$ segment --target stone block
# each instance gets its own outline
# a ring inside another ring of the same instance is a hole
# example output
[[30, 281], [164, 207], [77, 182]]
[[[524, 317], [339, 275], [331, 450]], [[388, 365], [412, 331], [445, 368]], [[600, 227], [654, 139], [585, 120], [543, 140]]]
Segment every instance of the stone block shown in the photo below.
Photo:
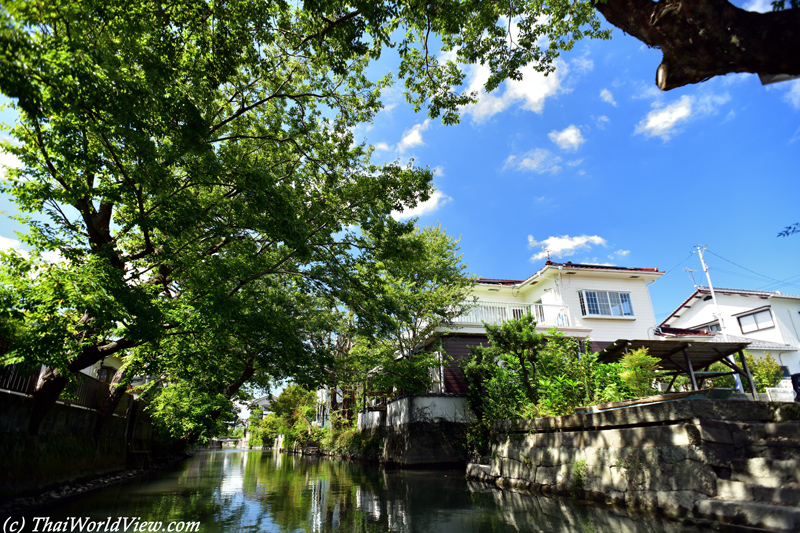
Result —
[[542, 466], [537, 469], [535, 475], [535, 482], [542, 485], [549, 485], [551, 486], [565, 484], [569, 481], [570, 469], [569, 465], [561, 465], [559, 466], [548, 467]]
[[656, 505], [659, 511], [669, 516], [676, 517], [682, 517], [691, 514], [697, 501], [705, 498], [705, 495], [689, 490], [677, 490], [675, 491], [665, 491], [656, 493]]
[[700, 420], [699, 423], [700, 433], [700, 437], [703, 441], [724, 444], [733, 444], [734, 440], [729, 426], [723, 422], [712, 420]]

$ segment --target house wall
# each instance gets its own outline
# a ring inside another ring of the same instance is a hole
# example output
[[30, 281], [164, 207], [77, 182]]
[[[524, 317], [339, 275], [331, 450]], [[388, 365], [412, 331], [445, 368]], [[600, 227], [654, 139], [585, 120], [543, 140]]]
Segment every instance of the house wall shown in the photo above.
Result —
[[[573, 275], [552, 273], [547, 276], [541, 276], [536, 284], [518, 288], [503, 286], [476, 286], [473, 293], [479, 300], [530, 304], [540, 300], [543, 304], [566, 305], [569, 310], [572, 330], [581, 330], [579, 336], [587, 336], [596, 341], [610, 342], [620, 339], [652, 339], [656, 321], [647, 284], [649, 280], [644, 277], [632, 278], [637, 272], [623, 271], [619, 272], [607, 271], [579, 271]], [[582, 317], [578, 291], [591, 289], [624, 292], [630, 293], [635, 317], [602, 318]]]
[[[752, 295], [716, 294], [717, 299], [727, 334], [751, 339], [789, 345], [800, 349], [800, 300], [774, 297], [768, 298]], [[670, 321], [670, 326], [681, 328], [692, 328], [706, 325], [716, 320], [713, 299], [704, 300], [709, 294], [699, 294], [700, 298], [690, 302], [692, 307], [681, 309], [680, 316]], [[760, 308], [768, 305], [772, 312], [775, 327], [744, 334], [735, 315]], [[792, 373], [800, 373], [800, 351], [796, 350], [789, 352], [771, 352], [771, 355]], [[749, 349], [755, 356], [763, 356], [764, 350]]]

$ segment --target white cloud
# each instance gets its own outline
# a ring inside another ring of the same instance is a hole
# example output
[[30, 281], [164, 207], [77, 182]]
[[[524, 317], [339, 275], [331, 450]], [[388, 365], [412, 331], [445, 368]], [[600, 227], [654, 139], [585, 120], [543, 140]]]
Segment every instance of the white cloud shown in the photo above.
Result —
[[585, 141], [579, 129], [575, 125], [571, 125], [561, 131], [553, 131], [548, 134], [549, 139], [557, 144], [562, 150], [577, 150]]
[[654, 104], [657, 108], [652, 111], [636, 126], [635, 133], [644, 135], [648, 137], [661, 137], [664, 141], [668, 140], [680, 131], [680, 127], [689, 120], [717, 113], [718, 109], [732, 99], [728, 93], [720, 94], [706, 93], [699, 96], [682, 96], [680, 100], [664, 107], [658, 107], [660, 104], [657, 100]]
[[762, 13], [773, 11], [773, 8], [771, 2], [773, 0], [751, 0], [742, 7], [746, 11], [750, 11]]
[[0, 235], [0, 251], [15, 251], [27, 259], [29, 257], [29, 253], [23, 249], [20, 241], [15, 239], [7, 238]]
[[600, 93], [600, 97], [603, 101], [608, 103], [614, 106], [618, 106], [614, 98], [612, 93], [607, 89], [604, 88]]
[[637, 125], [635, 133], [640, 133], [650, 137], [658, 136], [665, 140], [667, 140], [677, 132], [677, 128], [679, 124], [689, 119], [692, 112], [692, 105], [690, 97], [684, 95], [680, 100], [664, 108], [653, 110]]
[[379, 142], [374, 145], [374, 149], [377, 151], [389, 151], [391, 148], [387, 143], [383, 142]]
[[728, 74], [722, 77], [722, 84], [728, 86], [741, 83], [746, 81], [750, 79], [753, 74], [749, 73], [731, 73], [733, 74]]
[[574, 167], [580, 165], [582, 162], [583, 164], [584, 159], [581, 159], [577, 160], [567, 161], [566, 164], [571, 167]]
[[800, 80], [796, 80], [789, 82], [785, 82], [789, 86], [787, 91], [784, 96], [784, 99], [792, 105], [796, 109], [800, 109]]
[[560, 157], [545, 149], [537, 148], [518, 157], [513, 155], [509, 156], [504, 163], [504, 169], [510, 168], [522, 171], [533, 171], [542, 174], [546, 172], [555, 173], [559, 172], [562, 167], [558, 164], [562, 161]]
[[18, 168], [22, 167], [21, 161], [14, 155], [10, 153], [4, 151], [0, 148], [0, 178], [5, 177], [7, 168]]
[[604, 238], [596, 235], [592, 236], [585, 235], [573, 237], [568, 235], [558, 236], [552, 236], [540, 241], [536, 241], [532, 235], [528, 235], [528, 245], [530, 249], [536, 246], [541, 246], [543, 250], [531, 257], [531, 261], [537, 261], [548, 257], [548, 252], [550, 257], [557, 258], [569, 257], [581, 251], [590, 249], [594, 245], [608, 246]]
[[570, 61], [571, 66], [573, 66], [577, 72], [582, 73], [586, 73], [593, 70], [594, 64], [592, 60], [587, 58], [588, 52], [582, 56], [577, 58]]
[[630, 250], [618, 250], [607, 256], [609, 260], [613, 260], [624, 257], [630, 254]]
[[427, 201], [419, 203], [416, 207], [409, 209], [405, 209], [401, 212], [393, 211], [390, 215], [396, 220], [401, 220], [424, 215], [437, 210], [452, 199], [444, 194], [440, 190], [435, 190]]
[[596, 119], [596, 124], [598, 128], [603, 129], [608, 122], [610, 122], [610, 120], [607, 116], [603, 115]]
[[440, 177], [446, 175], [442, 166], [437, 166], [432, 169], [432, 172], [435, 177], [436, 176]]
[[471, 114], [474, 122], [481, 123], [514, 105], [518, 105], [523, 109], [538, 113], [542, 112], [546, 99], [563, 92], [562, 82], [569, 70], [565, 62], [556, 60], [556, 71], [547, 76], [536, 71], [531, 67], [522, 68], [522, 80], [508, 80], [491, 93], [485, 93], [484, 86], [490, 75], [490, 69], [483, 65], [474, 65], [466, 68], [469, 77], [468, 90], [478, 94], [479, 101], [475, 104], [467, 106], [462, 110], [464, 115]]
[[397, 148], [401, 153], [410, 148], [423, 145], [424, 143], [422, 136], [422, 132], [428, 129], [430, 125], [430, 119], [426, 119], [422, 124], [417, 124], [405, 131], [401, 140]]

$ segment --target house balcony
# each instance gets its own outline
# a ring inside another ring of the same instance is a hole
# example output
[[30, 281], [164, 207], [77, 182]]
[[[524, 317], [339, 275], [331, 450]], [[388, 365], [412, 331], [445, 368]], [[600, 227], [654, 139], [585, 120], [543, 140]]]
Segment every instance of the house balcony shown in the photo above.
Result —
[[480, 325], [484, 323], [496, 325], [508, 320], [521, 317], [526, 314], [533, 314], [539, 327], [570, 327], [571, 323], [568, 306], [564, 305], [542, 304], [537, 303], [531, 304], [496, 302], [480, 300], [469, 312], [455, 319], [452, 324], [459, 326]]

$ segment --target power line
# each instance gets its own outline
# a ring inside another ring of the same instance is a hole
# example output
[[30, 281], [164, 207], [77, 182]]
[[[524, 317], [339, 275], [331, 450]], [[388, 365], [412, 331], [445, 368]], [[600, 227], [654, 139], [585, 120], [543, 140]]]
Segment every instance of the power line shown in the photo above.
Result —
[[711, 254], [723, 260], [760, 277], [784, 285], [800, 286], [794, 283], [789, 282], [786, 280], [779, 280], [762, 274], [742, 266], [709, 250], [706, 251]]
[[664, 272], [664, 276], [673, 270], [677, 268], [687, 261], [687, 260], [691, 258], [695, 251], [691, 251], [688, 256], [677, 264], [671, 268]]

